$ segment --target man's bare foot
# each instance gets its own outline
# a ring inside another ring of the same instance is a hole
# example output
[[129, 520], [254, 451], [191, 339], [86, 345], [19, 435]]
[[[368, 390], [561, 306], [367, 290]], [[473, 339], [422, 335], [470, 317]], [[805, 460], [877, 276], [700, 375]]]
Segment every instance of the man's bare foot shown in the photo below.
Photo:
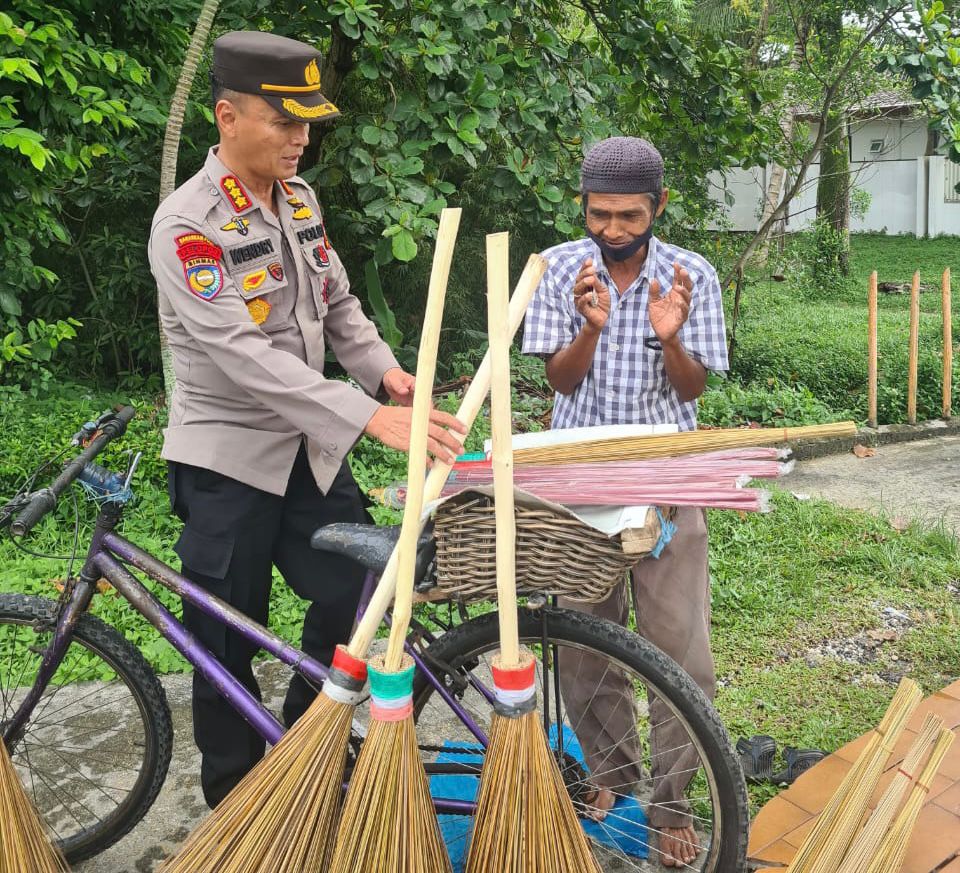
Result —
[[695, 830], [691, 827], [678, 828], [664, 827], [659, 830], [659, 849], [661, 864], [665, 867], [682, 867], [692, 864], [696, 859], [700, 851], [700, 845]]
[[584, 814], [589, 818], [595, 821], [599, 822], [604, 820], [608, 812], [615, 805], [616, 797], [612, 791], [606, 788], [598, 787], [584, 801]]

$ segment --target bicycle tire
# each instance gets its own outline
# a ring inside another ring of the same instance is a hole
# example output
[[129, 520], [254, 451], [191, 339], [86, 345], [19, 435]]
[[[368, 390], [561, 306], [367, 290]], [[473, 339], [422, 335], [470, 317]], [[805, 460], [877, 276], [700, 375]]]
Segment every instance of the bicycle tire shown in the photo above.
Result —
[[[715, 812], [713, 837], [702, 861], [704, 867], [690, 868], [712, 873], [736, 873], [746, 868], [746, 850], [749, 822], [749, 809], [745, 782], [727, 733], [713, 707], [691, 678], [668, 656], [643, 638], [614, 623], [571, 610], [546, 609], [547, 637], [553, 643], [591, 650], [632, 670], [660, 697], [684, 724], [699, 751], [708, 784], [712, 786]], [[445, 674], [444, 664], [456, 669], [481, 654], [498, 649], [499, 631], [497, 614], [493, 612], [468, 620], [443, 634], [424, 651], [425, 660], [438, 678]], [[540, 642], [543, 629], [541, 612], [521, 607], [518, 620], [521, 640], [534, 645]], [[418, 670], [414, 690], [415, 713], [418, 718], [435, 690]]]
[[[83, 614], [77, 623], [67, 658], [77, 645], [100, 661], [119, 678], [130, 695], [143, 728], [142, 746], [134, 725], [135, 741], [124, 740], [124, 750], [133, 749], [132, 757], [142, 756], [133, 783], [123, 800], [110, 812], [93, 824], [56, 840], [70, 863], [75, 863], [100, 853], [123, 837], [144, 817], [156, 798], [166, 776], [171, 757], [173, 733], [171, 715], [164, 690], [149, 664], [137, 648], [112, 627], [93, 615]], [[40, 637], [49, 638], [56, 615], [57, 603], [43, 598], [17, 594], [0, 594], [0, 669], [4, 658], [12, 659], [11, 649], [25, 650], [22, 657], [39, 659], [44, 643], [33, 649]], [[69, 734], [72, 715], [62, 721], [44, 724], [54, 697], [69, 684], [48, 686], [26, 726], [24, 736], [13, 744], [12, 759], [23, 777], [25, 770], [29, 777], [25, 786], [49, 824], [55, 811], [38, 801], [34, 764], [29, 751], [30, 744], [40, 751], [33, 753], [38, 760], [49, 750], [51, 733], [79, 742], [90, 742], [80, 730], [81, 740]], [[81, 767], [90, 752], [88, 748], [63, 747], [51, 750], [62, 766], [73, 767], [78, 779], [86, 777]], [[0, 673], [0, 721], [11, 713], [9, 701], [17, 689], [11, 687], [15, 680]], [[102, 712], [93, 718], [90, 711], [103, 708], [101, 704], [84, 707], [83, 714], [87, 719], [86, 735], [100, 729]], [[48, 738], [46, 744], [26, 742], [32, 731], [38, 736], [42, 730]], [[17, 629], [10, 636], [2, 630], [15, 625]], [[63, 755], [76, 754], [77, 765]], [[33, 632], [19, 633], [19, 627], [33, 628]], [[50, 789], [41, 776], [41, 788]], [[70, 806], [61, 801], [63, 808], [69, 810]], [[121, 790], [109, 785], [109, 791]], [[77, 706], [78, 700], [66, 705]], [[101, 787], [104, 796], [111, 796]]]

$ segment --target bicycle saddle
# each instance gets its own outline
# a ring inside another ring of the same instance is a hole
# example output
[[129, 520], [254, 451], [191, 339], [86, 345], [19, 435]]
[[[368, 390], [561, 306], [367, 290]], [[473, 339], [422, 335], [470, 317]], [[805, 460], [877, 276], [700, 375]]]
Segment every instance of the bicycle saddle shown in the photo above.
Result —
[[[345, 556], [356, 561], [369, 570], [381, 575], [399, 538], [401, 525], [383, 526], [349, 523], [332, 523], [317, 529], [311, 537], [311, 548]], [[432, 536], [432, 526], [428, 526], [417, 541], [416, 578], [418, 582], [424, 579], [436, 557], [436, 546]]]

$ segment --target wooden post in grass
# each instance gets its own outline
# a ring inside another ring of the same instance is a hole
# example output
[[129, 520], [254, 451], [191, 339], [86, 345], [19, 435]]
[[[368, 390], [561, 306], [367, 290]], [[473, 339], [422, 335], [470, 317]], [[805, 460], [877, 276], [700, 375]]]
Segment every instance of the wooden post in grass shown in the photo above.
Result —
[[878, 355], [877, 317], [878, 295], [878, 277], [877, 272], [873, 271], [870, 276], [868, 294], [868, 425], [872, 428], [877, 428]]
[[909, 357], [907, 409], [908, 424], [912, 425], [916, 424], [917, 386], [918, 378], [918, 351], [920, 275], [918, 270], [913, 277], [910, 301]]
[[944, 272], [942, 278], [942, 305], [943, 327], [943, 378], [942, 401], [942, 417], [950, 420], [952, 412], [952, 372], [953, 362], [952, 329], [951, 286], [951, 272], [949, 266]]

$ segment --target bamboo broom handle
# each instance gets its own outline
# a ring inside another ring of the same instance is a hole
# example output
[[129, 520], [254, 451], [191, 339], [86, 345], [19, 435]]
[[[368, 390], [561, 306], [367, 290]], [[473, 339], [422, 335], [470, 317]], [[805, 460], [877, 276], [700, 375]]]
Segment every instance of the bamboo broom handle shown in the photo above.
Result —
[[509, 354], [510, 336], [507, 314], [509, 286], [509, 237], [505, 232], [486, 236], [489, 350], [491, 362], [491, 409], [492, 465], [494, 489], [496, 541], [496, 570], [502, 667], [509, 670], [520, 665], [516, 599], [515, 560], [515, 527], [512, 458], [511, 388]]
[[397, 545], [399, 556], [394, 614], [384, 668], [394, 672], [400, 669], [404, 642], [411, 617], [417, 546], [425, 486], [427, 445], [433, 386], [446, 291], [461, 214], [461, 209], [447, 209], [441, 212], [427, 297], [426, 310], [418, 353], [407, 476], [408, 489], [400, 536]]
[[948, 420], [951, 416], [952, 406], [952, 380], [953, 358], [952, 326], [951, 283], [951, 271], [949, 267], [944, 271], [942, 278], [943, 349], [943, 379], [942, 402], [942, 417]]
[[[365, 657], [393, 597], [397, 579], [398, 551], [394, 548], [369, 604], [356, 629], [348, 647], [349, 654], [357, 659]], [[547, 267], [547, 262], [540, 255], [532, 254], [529, 259], [514, 292], [510, 305], [510, 325], [512, 335], [518, 330], [527, 309]], [[456, 417], [469, 428], [473, 423], [485, 399], [490, 386], [490, 355], [488, 351], [465, 394]], [[424, 490], [424, 502], [430, 502], [439, 496], [451, 469], [450, 465], [437, 462], [431, 469]]]
[[878, 331], [877, 327], [878, 285], [878, 277], [877, 272], [873, 271], [870, 276], [868, 295], [868, 425], [873, 428], [877, 428], [878, 357]]
[[919, 305], [920, 275], [918, 270], [913, 277], [910, 302], [909, 357], [907, 411], [908, 423], [912, 425], [916, 423], [917, 392], [918, 374], [918, 357]]

